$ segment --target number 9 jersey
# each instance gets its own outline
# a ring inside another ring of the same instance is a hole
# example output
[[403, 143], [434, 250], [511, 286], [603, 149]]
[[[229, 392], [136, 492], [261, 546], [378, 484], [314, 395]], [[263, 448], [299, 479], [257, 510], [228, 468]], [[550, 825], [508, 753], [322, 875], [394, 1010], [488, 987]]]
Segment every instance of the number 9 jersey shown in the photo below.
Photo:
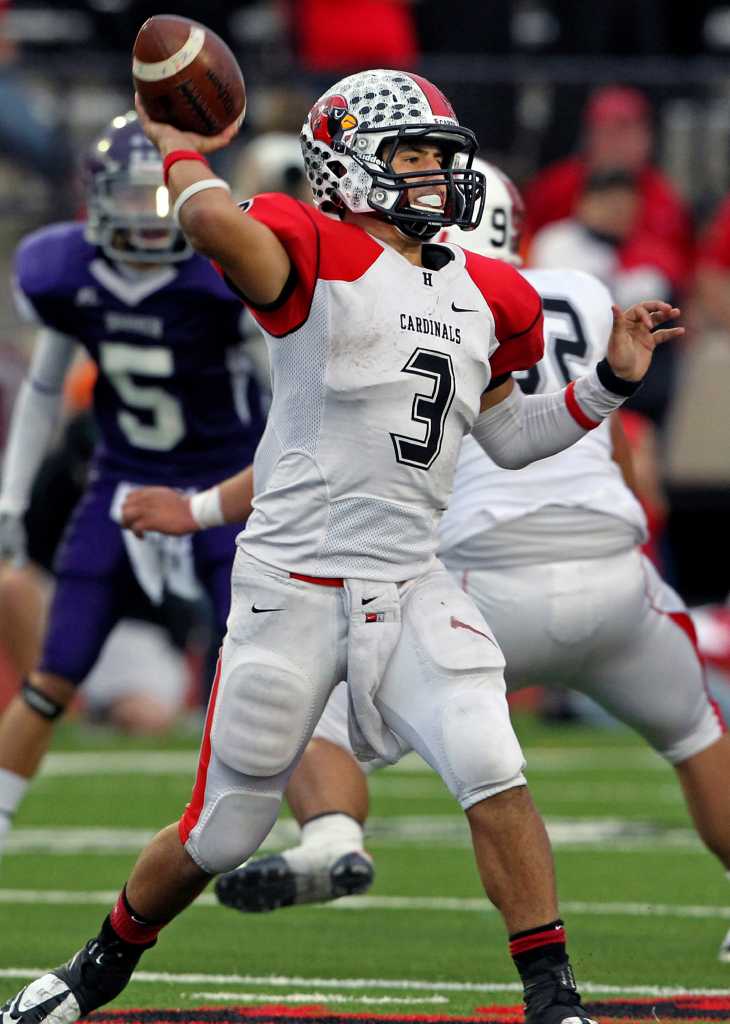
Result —
[[280, 300], [272, 307], [250, 310], [266, 334], [272, 370], [273, 402], [264, 436], [255, 457], [255, 509], [238, 544], [249, 555], [282, 569], [318, 577], [346, 577], [396, 582], [416, 577], [428, 569], [435, 553], [438, 521], [449, 499], [459, 448], [479, 412], [481, 393], [513, 371], [531, 368], [543, 353], [540, 297], [513, 267], [448, 245], [423, 245], [421, 267], [354, 224], [343, 223], [283, 195], [262, 195], [245, 205], [249, 215], [266, 224], [286, 247], [293, 271]]

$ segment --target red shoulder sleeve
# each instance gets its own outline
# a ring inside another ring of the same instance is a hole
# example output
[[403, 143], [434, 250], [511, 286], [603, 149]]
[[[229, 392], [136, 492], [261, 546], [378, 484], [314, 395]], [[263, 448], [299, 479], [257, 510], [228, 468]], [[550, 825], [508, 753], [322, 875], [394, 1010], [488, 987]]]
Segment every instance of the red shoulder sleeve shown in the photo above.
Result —
[[532, 368], [542, 357], [544, 350], [542, 304], [539, 294], [515, 268], [506, 263], [466, 252], [466, 269], [487, 302], [494, 317], [498, 346], [489, 359], [493, 379], [513, 371]]
[[242, 206], [242, 210], [248, 215], [269, 227], [285, 248], [292, 264], [292, 274], [279, 299], [265, 306], [254, 306], [250, 302], [246, 303], [257, 322], [269, 333], [275, 336], [282, 336], [298, 329], [307, 320], [319, 272], [320, 242], [316, 211], [303, 203], [283, 194], [269, 193], [254, 197]]
[[698, 264], [726, 268], [730, 267], [730, 198], [724, 201], [715, 217], [701, 239], [698, 246]]

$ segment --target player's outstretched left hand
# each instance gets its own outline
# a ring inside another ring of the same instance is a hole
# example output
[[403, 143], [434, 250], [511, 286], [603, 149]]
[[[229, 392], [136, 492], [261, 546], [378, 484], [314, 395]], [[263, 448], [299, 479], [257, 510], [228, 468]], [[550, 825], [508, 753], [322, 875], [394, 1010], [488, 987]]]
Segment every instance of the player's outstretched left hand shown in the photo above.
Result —
[[660, 300], [650, 300], [638, 303], [623, 312], [617, 305], [612, 305], [613, 323], [607, 351], [607, 359], [615, 375], [625, 380], [636, 382], [644, 377], [651, 363], [653, 351], [656, 346], [684, 334], [684, 327], [673, 327], [656, 330], [657, 325], [673, 320], [680, 316], [680, 309]]
[[240, 127], [240, 122], [234, 122], [221, 132], [215, 135], [209, 136], [187, 131], [182, 131], [168, 124], [152, 120], [147, 114], [138, 94], [135, 92], [135, 105], [141, 127], [145, 134], [160, 151], [164, 155], [175, 149], [183, 149], [194, 150], [201, 154], [211, 153], [228, 145], [238, 132]]
[[195, 532], [200, 528], [191, 513], [189, 497], [167, 487], [153, 486], [140, 488], [129, 493], [122, 506], [121, 513], [122, 526], [133, 531], [136, 536], [143, 537], [146, 532], [156, 532], [172, 535], [183, 535]]

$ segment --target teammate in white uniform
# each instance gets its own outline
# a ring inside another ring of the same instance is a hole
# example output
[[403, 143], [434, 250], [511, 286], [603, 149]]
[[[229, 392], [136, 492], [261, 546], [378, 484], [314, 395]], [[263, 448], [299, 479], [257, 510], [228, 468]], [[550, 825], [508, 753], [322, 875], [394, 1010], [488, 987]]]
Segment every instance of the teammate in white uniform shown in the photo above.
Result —
[[[143, 951], [217, 872], [230, 870], [258, 848], [276, 819], [284, 789], [337, 681], [347, 677], [353, 742], [362, 756], [394, 761], [411, 746], [437, 769], [467, 814], [486, 891], [504, 917], [513, 958], [524, 982], [527, 1024], [587, 1021], [567, 958], [547, 836], [524, 783], [522, 753], [511, 727], [505, 696], [502, 653], [474, 604], [435, 558], [439, 516], [449, 497], [461, 439], [470, 430], [502, 464], [517, 466], [562, 450], [620, 405], [646, 373], [655, 344], [683, 332], [680, 327], [652, 333], [653, 326], [680, 311], [653, 301], [615, 314], [608, 360], [561, 393], [523, 397], [510, 372], [531, 367], [543, 353], [540, 297], [515, 270], [503, 263], [428, 242], [446, 225], [477, 226], [485, 181], [470, 165], [477, 145], [438, 89], [417, 75], [377, 70], [344, 78], [313, 108], [302, 130], [305, 164], [317, 204], [340, 215], [341, 220], [284, 196], [259, 196], [240, 210], [198, 154], [229, 142], [235, 128], [210, 139], [152, 123], [138, 107], [145, 130], [163, 153], [176, 215], [194, 247], [215, 258], [265, 331], [272, 363], [273, 399], [267, 430], [255, 457], [256, 497], [247, 529], [240, 536], [232, 580], [232, 608], [210, 704], [193, 797], [180, 821], [161, 832], [144, 851], [102, 930], [68, 964], [30, 984], [0, 1011], [0, 1024], [69, 1024], [122, 991]], [[197, 509], [210, 522], [226, 517], [225, 494], [217, 488], [198, 496]]]
[[[606, 420], [571, 448], [515, 472], [499, 468], [470, 436], [464, 439], [448, 510], [441, 521], [439, 555], [490, 624], [505, 656], [508, 691], [535, 684], [567, 686], [588, 694], [617, 718], [636, 729], [675, 767], [699, 834], [710, 849], [730, 870], [730, 742], [720, 712], [706, 690], [693, 628], [685, 605], [637, 547], [646, 540], [645, 516], [613, 457], [610, 420]], [[286, 793], [303, 830], [302, 844], [279, 855], [263, 857], [218, 880], [217, 890], [223, 902], [251, 912], [366, 890], [374, 877], [371, 861], [362, 844], [362, 825], [368, 809], [362, 771], [348, 753], [347, 692], [342, 684], [334, 691]], [[513, 374], [527, 393], [555, 391], [603, 359], [611, 326], [611, 302], [607, 290], [596, 278], [576, 270], [525, 270], [523, 275], [541, 294], [544, 312], [545, 357], [531, 370]], [[445, 234], [490, 256], [516, 263], [520, 198], [513, 185], [496, 168], [474, 161], [486, 175], [488, 200], [480, 227], [470, 235], [451, 228]], [[730, 932], [720, 950], [720, 959], [730, 961]]]

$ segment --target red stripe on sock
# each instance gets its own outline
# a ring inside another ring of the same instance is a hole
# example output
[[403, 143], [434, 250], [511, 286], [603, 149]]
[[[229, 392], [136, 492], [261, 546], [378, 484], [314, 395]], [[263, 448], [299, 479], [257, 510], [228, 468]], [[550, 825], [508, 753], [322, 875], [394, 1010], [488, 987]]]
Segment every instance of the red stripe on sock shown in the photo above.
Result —
[[594, 429], [600, 425], [600, 421], [595, 421], [589, 418], [582, 410], [574, 394], [575, 382], [571, 381], [565, 389], [565, 401], [569, 412], [574, 419], [583, 429], [588, 430]]
[[124, 893], [121, 893], [110, 915], [110, 923], [115, 933], [125, 942], [141, 945], [148, 944], [155, 940], [163, 925], [137, 921], [130, 913], [125, 900]]
[[178, 829], [181, 842], [184, 846], [191, 832], [197, 823], [203, 807], [207, 777], [211, 753], [211, 746], [210, 735], [221, 673], [221, 657], [219, 654], [215, 676], [208, 707], [203, 737], [201, 744], [198, 766], [195, 782], [191, 798], [179, 822]]
[[559, 927], [511, 940], [509, 944], [509, 951], [512, 956], [534, 949], [544, 946], [555, 944], [565, 944], [566, 939], [565, 934], [565, 928]]

